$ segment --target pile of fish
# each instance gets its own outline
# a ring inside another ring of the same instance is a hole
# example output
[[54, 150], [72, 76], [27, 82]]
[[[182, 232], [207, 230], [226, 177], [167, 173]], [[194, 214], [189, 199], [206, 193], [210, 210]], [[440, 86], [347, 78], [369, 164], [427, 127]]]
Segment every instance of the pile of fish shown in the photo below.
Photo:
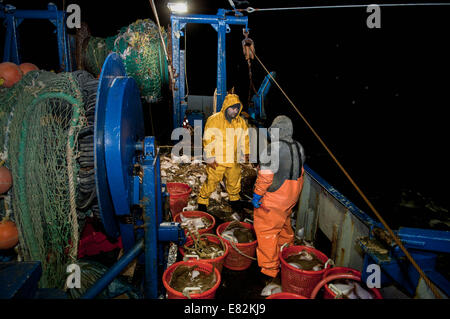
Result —
[[190, 294], [198, 293], [202, 293], [210, 289], [214, 286], [216, 282], [215, 269], [214, 265], [211, 273], [207, 273], [201, 270], [197, 270], [198, 266], [197, 265], [191, 266], [186, 266], [180, 265], [173, 272], [169, 283], [170, 287], [177, 291], [182, 293], [187, 296]]
[[214, 259], [221, 256], [225, 253], [225, 246], [217, 244], [211, 241], [205, 236], [201, 237], [197, 240], [193, 238], [194, 241], [192, 246], [187, 247], [185, 244], [184, 248], [186, 252], [185, 257], [192, 256], [197, 256], [201, 259]]
[[191, 160], [186, 154], [180, 157], [172, 156], [168, 156], [162, 155], [160, 158], [161, 175], [162, 183], [168, 183], [173, 182], [184, 183], [190, 186], [192, 190], [190, 196], [188, 203], [188, 207], [196, 208], [197, 203], [197, 196], [201, 186], [207, 177], [206, 170], [205, 171], [206, 166], [202, 161], [196, 160]]
[[316, 255], [305, 250], [303, 250], [296, 254], [290, 255], [290, 256], [286, 258], [286, 262], [293, 267], [297, 268], [298, 269], [311, 271], [318, 271], [324, 269], [324, 263], [316, 257]]
[[237, 221], [233, 221], [227, 226], [221, 234], [222, 237], [229, 241], [233, 243], [249, 243], [254, 241], [255, 237], [253, 231], [243, 226]]
[[191, 231], [197, 231], [201, 229], [205, 229], [209, 228], [212, 224], [211, 220], [205, 217], [185, 217], [182, 212], [179, 214], [181, 222], [180, 224], [183, 229]]
[[336, 294], [338, 298], [349, 299], [374, 299], [373, 294], [369, 291], [361, 286], [358, 282], [346, 279], [344, 280], [336, 280], [333, 284], [328, 284], [328, 288], [329, 288]]
[[[160, 158], [161, 162], [160, 166], [161, 168], [161, 176], [163, 184], [173, 182], [184, 183], [190, 186], [192, 190], [190, 196], [188, 203], [188, 210], [194, 210], [197, 206], [197, 199], [201, 186], [207, 180], [206, 164], [200, 160], [192, 158], [186, 155], [178, 157], [169, 154], [169, 156], [162, 155]], [[211, 198], [219, 202], [228, 200], [228, 194], [221, 189], [221, 185], [219, 184], [215, 192], [211, 193]]]
[[[192, 189], [186, 210], [197, 210], [197, 199], [201, 186], [207, 180], [206, 164], [201, 160], [186, 155], [180, 156], [176, 156], [170, 154], [160, 155], [160, 162], [162, 183], [168, 183], [173, 182], [184, 183], [190, 186]], [[230, 216], [234, 213], [229, 204], [229, 197], [223, 180], [218, 185], [215, 191], [211, 194], [208, 208], [208, 212], [219, 218], [228, 221], [236, 219]], [[243, 199], [251, 199], [253, 192], [253, 186], [256, 179], [256, 169], [249, 164], [241, 164], [241, 186]]]

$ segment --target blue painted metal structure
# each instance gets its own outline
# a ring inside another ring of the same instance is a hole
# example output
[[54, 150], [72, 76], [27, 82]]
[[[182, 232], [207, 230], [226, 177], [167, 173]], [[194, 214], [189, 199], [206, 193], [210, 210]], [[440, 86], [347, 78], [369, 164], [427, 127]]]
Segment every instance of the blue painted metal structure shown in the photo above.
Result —
[[[184, 85], [185, 81], [184, 66], [184, 50], [180, 50], [180, 37], [183, 36], [183, 30], [187, 23], [210, 24], [217, 32], [218, 37], [217, 52], [217, 92], [216, 111], [220, 111], [224, 99], [227, 93], [226, 82], [226, 33], [231, 32], [230, 25], [243, 25], [246, 32], [248, 32], [248, 18], [231, 10], [219, 9], [217, 15], [171, 14], [172, 40], [172, 60], [174, 71], [175, 82], [173, 96], [173, 124], [174, 128], [181, 127], [187, 107]], [[230, 12], [234, 12], [235, 16], [225, 15]]]
[[[450, 296], [450, 282], [436, 270], [437, 253], [450, 253], [450, 232], [424, 229], [400, 227], [399, 230], [394, 232], [402, 242], [404, 246], [431, 281], [435, 283], [444, 293]], [[366, 247], [361, 242], [361, 246], [365, 252], [364, 267], [372, 263], [376, 263], [382, 267], [382, 275], [381, 280], [382, 284], [387, 284], [393, 281], [397, 282], [408, 291], [411, 295], [415, 294], [420, 280], [420, 276], [416, 269], [406, 260], [405, 255], [398, 245], [393, 244], [388, 256], [378, 254]], [[363, 276], [364, 281], [367, 276]]]
[[257, 93], [252, 97], [253, 107], [249, 107], [249, 115], [254, 119], [265, 119], [266, 117], [264, 106], [264, 102], [268, 92], [271, 87], [272, 83], [273, 83], [272, 78], [275, 78], [276, 74], [275, 72], [270, 72], [264, 79]]
[[57, 9], [56, 5], [52, 3], [48, 3], [48, 10], [18, 10], [13, 6], [0, 4], [0, 18], [5, 19], [6, 30], [6, 34], [4, 46], [4, 51], [3, 62], [12, 62], [16, 64], [21, 64], [18, 27], [24, 19], [43, 19], [48, 20], [55, 25], [56, 28], [60, 68], [67, 72], [73, 71], [69, 39], [66, 29], [66, 12]]
[[[418, 294], [420, 275], [407, 259], [399, 247], [394, 242], [389, 249], [388, 254], [381, 254], [365, 246], [362, 241], [357, 238], [363, 234], [352, 234], [345, 238], [347, 232], [355, 232], [359, 228], [356, 224], [356, 220], [366, 227], [366, 236], [374, 239], [373, 228], [385, 229], [383, 225], [372, 218], [350, 201], [336, 189], [327, 182], [307, 165], [304, 166], [305, 171], [314, 183], [319, 186], [320, 193], [310, 192], [307, 196], [310, 201], [315, 198], [320, 201], [324, 195], [323, 191], [329, 194], [343, 206], [344, 210], [351, 213], [356, 219], [352, 221], [348, 229], [342, 221], [339, 229], [344, 240], [355, 239], [364, 252], [362, 268], [362, 281], [365, 282], [370, 274], [364, 271], [371, 264], [378, 264], [381, 268], [381, 285], [385, 286], [395, 282], [401, 286], [412, 296]], [[436, 270], [437, 253], [450, 253], [450, 232], [424, 229], [400, 227], [395, 233], [417, 263], [432, 282], [450, 297], [450, 282]], [[322, 217], [321, 224], [333, 224], [335, 219], [331, 217], [335, 206], [329, 205], [326, 212]], [[350, 264], [339, 264], [339, 266], [355, 267], [351, 258], [343, 258]], [[341, 259], [338, 250], [335, 263]], [[346, 247], [352, 247], [351, 243], [347, 243]], [[321, 210], [318, 206], [314, 210]]]
[[101, 292], [127, 264], [139, 255], [139, 262], [145, 263], [144, 296], [148, 298], [157, 298], [159, 293], [158, 280], [158, 271], [165, 267], [164, 250], [164, 243], [173, 242], [181, 244], [185, 243], [185, 233], [178, 223], [163, 223], [162, 190], [159, 155], [154, 137], [145, 137], [139, 91], [133, 78], [127, 77], [121, 58], [115, 53], [111, 53], [105, 60], [100, 77], [96, 108], [94, 135], [95, 168], [98, 200], [102, 221], [108, 234], [113, 237], [121, 236], [125, 254], [82, 298], [92, 298]]

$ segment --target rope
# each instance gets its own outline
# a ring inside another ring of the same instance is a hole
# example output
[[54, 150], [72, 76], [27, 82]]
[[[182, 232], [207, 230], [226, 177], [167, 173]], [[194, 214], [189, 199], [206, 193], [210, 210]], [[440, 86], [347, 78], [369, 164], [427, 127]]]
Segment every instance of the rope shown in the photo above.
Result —
[[[192, 233], [190, 229], [187, 229], [188, 233], [192, 240], [195, 248], [188, 247], [184, 244], [184, 249], [191, 252], [194, 251], [198, 255], [200, 259], [204, 259], [205, 255], [207, 257], [212, 257], [207, 254], [200, 253], [200, 249], [204, 247], [200, 247], [200, 240], [203, 236], [208, 242], [208, 236], [210, 236], [218, 238], [220, 242], [224, 252], [225, 254], [226, 246], [222, 239], [218, 236], [214, 234], [201, 234], [199, 235], [197, 230], [194, 230]], [[197, 237], [196, 239], [194, 235], [194, 233]], [[205, 258], [208, 259], [214, 259], [212, 258]], [[220, 256], [215, 257], [216, 258]]]
[[78, 234], [79, 227], [78, 223], [76, 207], [76, 198], [73, 174], [72, 160], [73, 156], [73, 150], [70, 144], [70, 137], [73, 136], [74, 127], [71, 125], [69, 132], [69, 138], [67, 144], [67, 153], [66, 151], [67, 159], [67, 164], [69, 184], [70, 208], [70, 217], [74, 239], [72, 245], [73, 245], [70, 253], [70, 257], [74, 260], [76, 260], [77, 254], [79, 237]]
[[372, 211], [377, 217], [409, 260], [432, 291], [436, 298], [440, 299], [442, 298], [437, 289], [425, 274], [415, 261], [401, 242], [399, 238], [395, 235], [391, 229], [384, 220], [380, 214], [361, 190], [351, 177], [317, 133], [292, 101], [278, 83], [272, 76], [265, 66], [259, 58], [253, 51], [255, 57], [260, 64], [283, 94], [311, 131], [335, 162], [350, 182]]
[[162, 34], [161, 29], [159, 18], [154, 2], [154, 0], [149, 0], [158, 26], [158, 30], [160, 35], [160, 37], [164, 51], [165, 56], [168, 63], [168, 68], [171, 80], [172, 87], [172, 89], [175, 83], [175, 79], [173, 73], [171, 60], [168, 54]]
[[321, 6], [295, 7], [275, 8], [255, 8], [249, 7], [246, 9], [237, 9], [237, 11], [242, 12], [252, 13], [258, 11], [279, 11], [296, 10], [319, 9], [324, 9], [347, 8], [365, 8], [371, 5], [375, 5], [381, 7], [393, 7], [416, 6], [440, 6], [444, 5], [448, 6], [450, 4], [446, 3], [414, 3], [412, 4], [372, 4], [350, 5], [343, 5]]
[[[253, 257], [247, 255], [241, 251], [241, 250], [236, 247], [235, 243], [230, 240], [227, 240], [236, 251], [243, 256], [255, 261], [258, 259]], [[225, 226], [225, 228], [222, 232], [222, 233], [226, 231], [233, 223], [232, 221], [226, 228]]]
[[258, 259], [253, 257], [247, 255], [241, 251], [236, 247], [235, 243], [234, 243], [230, 241], [229, 241], [231, 245], [237, 252], [243, 256], [255, 261]]

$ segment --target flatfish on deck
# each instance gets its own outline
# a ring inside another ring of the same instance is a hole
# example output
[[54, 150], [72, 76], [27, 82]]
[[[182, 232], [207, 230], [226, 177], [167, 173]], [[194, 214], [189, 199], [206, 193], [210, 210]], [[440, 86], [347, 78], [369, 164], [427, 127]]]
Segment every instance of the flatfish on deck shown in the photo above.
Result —
[[286, 258], [286, 262], [290, 265], [298, 269], [312, 271], [318, 271], [323, 269], [324, 267], [324, 263], [320, 260], [317, 257], [314, 253], [309, 252], [305, 250], [303, 250], [297, 254], [290, 255], [290, 256]]

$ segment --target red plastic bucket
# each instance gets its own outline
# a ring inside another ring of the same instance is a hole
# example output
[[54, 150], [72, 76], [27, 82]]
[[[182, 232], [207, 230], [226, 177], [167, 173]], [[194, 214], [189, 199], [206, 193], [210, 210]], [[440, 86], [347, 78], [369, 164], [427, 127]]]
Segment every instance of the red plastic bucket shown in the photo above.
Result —
[[187, 206], [188, 201], [190, 194], [192, 190], [190, 186], [186, 184], [182, 183], [167, 183], [166, 186], [168, 192], [170, 196], [170, 209], [173, 215], [175, 215], [182, 211], [183, 208]]
[[[349, 274], [354, 275], [360, 278], [361, 278], [361, 272], [355, 269], [350, 268], [346, 267], [335, 267], [331, 268], [328, 268], [325, 272], [323, 276], [323, 278], [325, 278], [336, 275], [341, 274]], [[324, 284], [324, 290], [323, 299], [335, 299], [336, 295], [328, 286], [328, 284]], [[374, 299], [383, 299], [381, 294], [378, 289], [374, 288], [370, 289], [374, 297]]]
[[297, 294], [286, 292], [283, 292], [279, 293], [273, 294], [267, 297], [266, 299], [308, 299], [308, 298]]
[[[244, 256], [240, 253], [234, 249], [230, 242], [220, 235], [231, 222], [225, 222], [217, 227], [216, 232], [219, 237], [225, 242], [229, 249], [229, 255], [225, 258], [223, 266], [229, 269], [238, 271], [248, 269], [251, 265], [252, 259]], [[249, 243], [234, 243], [237, 249], [246, 255], [254, 258], [256, 254], [257, 240], [254, 241]], [[240, 222], [241, 225], [253, 231], [253, 225], [248, 223]]]
[[[191, 266], [198, 265], [197, 270], [204, 273], [210, 274], [213, 268], [212, 264], [199, 261], [182, 261], [175, 263], [169, 267], [164, 271], [162, 279], [164, 287], [167, 289], [168, 299], [188, 299], [183, 293], [176, 290], [170, 287], [169, 284], [173, 273], [178, 266]], [[215, 268], [216, 283], [212, 288], [200, 294], [196, 293], [191, 293], [190, 296], [191, 299], [214, 299], [216, 291], [220, 285], [221, 281], [221, 276], [219, 270]]]
[[[205, 212], [201, 211], [185, 211], [177, 214], [174, 218], [174, 222], [182, 223], [181, 222], [181, 218], [180, 214], [182, 213], [184, 217], [189, 218], [193, 218], [204, 217], [211, 221], [211, 225], [207, 228], [202, 229], [198, 229], [198, 233], [200, 234], [207, 233], [213, 233], [213, 227], [214, 229], [216, 223], [215, 218], [211, 215]], [[184, 234], [188, 235], [188, 233], [186, 229]]]
[[[225, 251], [223, 255], [213, 259], [200, 259], [198, 260], [203, 261], [211, 264], [215, 264], [215, 266], [219, 271], [220, 273], [222, 270], [224, 261], [227, 256], [229, 252], [229, 249], [227, 244], [225, 244]], [[220, 241], [217, 237], [210, 235], [207, 234], [205, 235], [210, 242], [221, 245]], [[194, 242], [191, 237], [187, 237], [187, 242], [186, 240], [185, 246], [188, 247], [193, 246]], [[185, 249], [182, 247], [178, 249], [183, 257], [185, 256]], [[188, 260], [197, 260], [196, 258], [192, 257], [193, 258]]]
[[311, 247], [305, 246], [291, 246], [284, 249], [280, 252], [281, 272], [282, 292], [289, 292], [308, 297], [309, 298], [311, 293], [319, 281], [321, 280], [326, 269], [324, 269], [317, 271], [304, 270], [298, 269], [288, 264], [285, 260], [290, 256], [296, 254], [304, 250], [315, 255], [319, 260], [325, 264], [328, 260], [327, 256], [321, 252]]

